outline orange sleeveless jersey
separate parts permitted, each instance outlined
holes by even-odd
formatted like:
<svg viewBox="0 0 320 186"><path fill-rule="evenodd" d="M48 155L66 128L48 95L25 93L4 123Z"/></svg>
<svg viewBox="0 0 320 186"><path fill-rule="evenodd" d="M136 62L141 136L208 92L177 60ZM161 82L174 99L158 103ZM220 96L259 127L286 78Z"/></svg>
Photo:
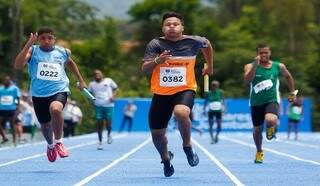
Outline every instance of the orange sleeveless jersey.
<svg viewBox="0 0 320 186"><path fill-rule="evenodd" d="M196 60L196 56L183 56L181 57L175 56L169 58L166 62L158 65L153 69L151 80L151 90L154 94L165 95L172 95L178 92L186 90L192 90L196 91L197 87L194 70Z"/></svg>

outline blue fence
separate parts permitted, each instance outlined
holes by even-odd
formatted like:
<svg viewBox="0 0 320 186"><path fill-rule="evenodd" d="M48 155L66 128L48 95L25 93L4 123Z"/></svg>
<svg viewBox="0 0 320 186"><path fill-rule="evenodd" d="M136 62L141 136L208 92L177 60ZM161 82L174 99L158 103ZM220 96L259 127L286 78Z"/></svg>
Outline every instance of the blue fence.
<svg viewBox="0 0 320 186"><path fill-rule="evenodd" d="M248 99L226 99L226 111L223 115L222 129L226 131L251 131L252 127L250 109L248 105ZM151 98L136 98L132 99L138 108L135 114L133 121L133 131L149 131L148 120L148 113L151 101ZM200 128L205 130L208 128L208 124L207 115L203 111L204 99L196 99L193 110L194 121L193 123L195 127ZM304 98L303 107L303 117L299 126L299 131L311 131L311 100L308 98ZM114 130L118 130L123 118L123 109L125 105L129 99L119 99L116 101L113 120L113 126ZM288 109L288 101L285 99L283 99L280 106L280 112L279 131L286 131L288 118L286 113ZM171 129L174 127L174 121L170 120L168 128Z"/></svg>

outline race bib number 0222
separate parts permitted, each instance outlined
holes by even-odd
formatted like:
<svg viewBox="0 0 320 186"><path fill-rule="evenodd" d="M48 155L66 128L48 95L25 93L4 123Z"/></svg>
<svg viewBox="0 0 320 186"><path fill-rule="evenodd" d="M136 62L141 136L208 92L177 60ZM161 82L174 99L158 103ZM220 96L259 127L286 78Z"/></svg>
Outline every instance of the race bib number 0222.
<svg viewBox="0 0 320 186"><path fill-rule="evenodd" d="M186 85L186 68L184 67L161 67L160 70L160 86L165 87L171 87L182 86Z"/></svg>
<svg viewBox="0 0 320 186"><path fill-rule="evenodd" d="M37 78L39 79L53 81L59 81L61 78L61 65L56 63L52 63L40 62L39 64L38 62L37 74Z"/></svg>

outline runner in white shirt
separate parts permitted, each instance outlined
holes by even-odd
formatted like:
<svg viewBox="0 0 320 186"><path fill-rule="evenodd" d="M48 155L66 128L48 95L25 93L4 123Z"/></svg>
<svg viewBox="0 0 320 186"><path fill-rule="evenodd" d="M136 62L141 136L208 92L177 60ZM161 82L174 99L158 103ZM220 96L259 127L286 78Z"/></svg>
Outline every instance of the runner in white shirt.
<svg viewBox="0 0 320 186"><path fill-rule="evenodd" d="M89 89L93 94L96 98L95 102L94 102L96 114L97 124L97 130L99 140L98 149L98 150L102 150L103 149L102 144L102 133L104 125L104 122L106 122L106 127L108 132L108 136L107 143L110 144L112 143L111 133L112 127L112 117L113 113L114 101L116 93L118 87L116 83L110 78L104 78L102 72L99 70L95 70L94 73L94 81L90 82L89 87Z"/></svg>

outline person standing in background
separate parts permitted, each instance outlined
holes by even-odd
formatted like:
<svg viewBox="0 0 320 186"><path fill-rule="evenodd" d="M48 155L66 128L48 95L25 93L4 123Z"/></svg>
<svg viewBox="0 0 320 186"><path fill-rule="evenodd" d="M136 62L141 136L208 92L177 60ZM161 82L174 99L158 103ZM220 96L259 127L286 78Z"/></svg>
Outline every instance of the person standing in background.
<svg viewBox="0 0 320 186"><path fill-rule="evenodd" d="M123 131L126 123L128 122L128 132L130 133L132 131L133 121L134 116L136 111L137 111L137 107L132 100L129 100L127 104L125 106L123 112L123 116L124 114L123 118L119 131L119 133Z"/></svg>

